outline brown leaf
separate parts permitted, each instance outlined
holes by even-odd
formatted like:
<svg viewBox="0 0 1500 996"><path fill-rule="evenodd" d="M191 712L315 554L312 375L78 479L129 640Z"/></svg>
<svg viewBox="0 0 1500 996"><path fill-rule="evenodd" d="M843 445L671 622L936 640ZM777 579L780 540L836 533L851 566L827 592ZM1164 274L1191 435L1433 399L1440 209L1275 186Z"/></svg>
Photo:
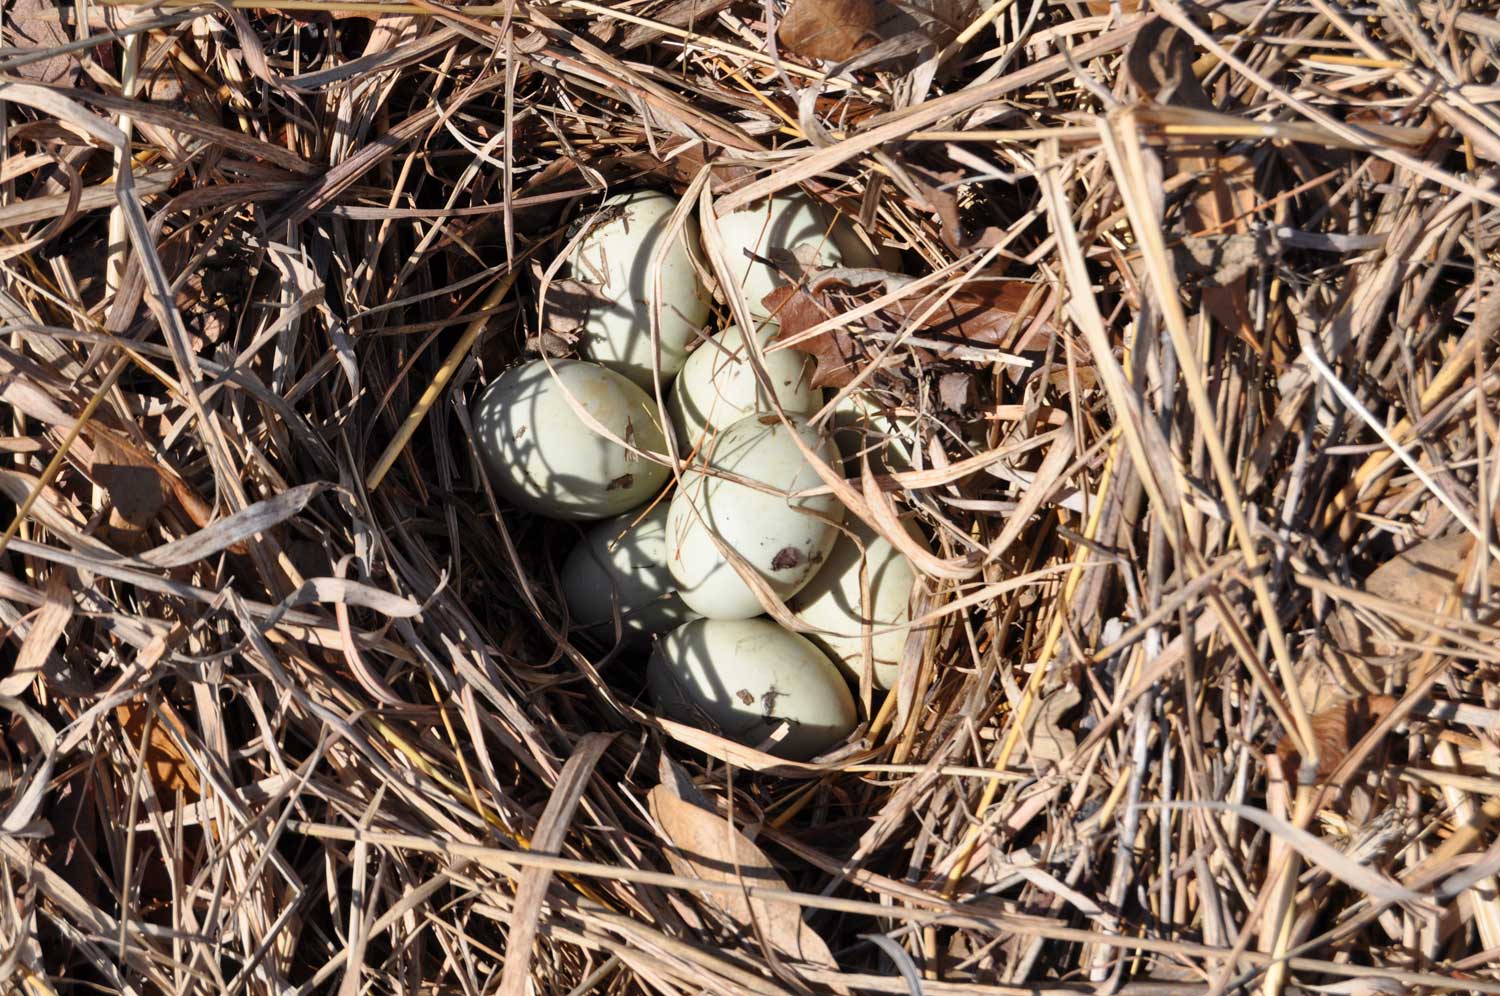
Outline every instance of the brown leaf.
<svg viewBox="0 0 1500 996"><path fill-rule="evenodd" d="M537 335L528 340L528 348L550 356L567 356L576 344L590 312L609 303L600 295L596 284L570 277L554 279L547 286L545 305L542 310L542 327Z"/></svg>
<svg viewBox="0 0 1500 996"><path fill-rule="evenodd" d="M191 522L200 528L205 527L214 519L212 510L181 477L123 437L95 425L91 430L95 454L91 467L91 474L98 468L109 474L112 467L150 468L157 474L161 486L168 492ZM135 508L150 507L150 490L139 476L130 473L127 484L121 480L122 486L132 489L139 488L140 492L130 497L137 500L144 497L146 504ZM249 549L242 543L237 543L228 548L235 554L246 555ZM104 480L96 478L101 487L110 488Z"/></svg>
<svg viewBox="0 0 1500 996"><path fill-rule="evenodd" d="M59 15L65 15L73 8L38 0L12 0L6 12L7 43L18 47L22 54L55 48L73 41L72 34L64 28ZM54 56L17 67L14 73L24 79L44 84L71 85L80 78L82 71L77 53Z"/></svg>
<svg viewBox="0 0 1500 996"><path fill-rule="evenodd" d="M713 882L741 883L754 888L785 890L787 885L767 856L724 818L698 804L683 798L675 776L650 790L648 801L652 815L673 847L667 855L677 873ZM822 937L803 921L798 905L746 897L742 894L716 891L702 894L704 899L719 909L732 923L743 927L747 933L759 931L771 945L788 957L815 966L837 969L836 962Z"/></svg>
<svg viewBox="0 0 1500 996"><path fill-rule="evenodd" d="M1110 14L1112 7L1110 0L1086 0L1086 5L1091 14L1098 16L1104 16ZM1138 12L1141 7L1141 0L1120 0L1121 11L1126 14Z"/></svg>
<svg viewBox="0 0 1500 996"><path fill-rule="evenodd" d="M185 740L185 728L173 708L164 702L158 702L156 720L152 725L144 756L145 771L159 794L168 794L183 791L188 801L195 801L202 793L196 769L173 737L174 732ZM145 700L136 699L116 707L116 718L126 736L134 747L139 747L149 713Z"/></svg>
<svg viewBox="0 0 1500 996"><path fill-rule="evenodd" d="M939 397L943 405L951 411L961 414L967 412L973 400L974 390L973 377L966 372L948 372L939 377Z"/></svg>
<svg viewBox="0 0 1500 996"><path fill-rule="evenodd" d="M1379 695L1355 698L1315 714L1310 719L1319 757L1318 778L1326 778L1331 774L1358 740L1395 707L1396 701L1391 696ZM1289 772L1301 762L1294 742L1288 734L1277 744L1276 752Z"/></svg>
<svg viewBox="0 0 1500 996"><path fill-rule="evenodd" d="M1055 326L1048 320L1023 329L1017 319L1035 317L1035 306L1027 308L1035 285L1017 281L976 281L954 295L921 326L925 337L944 337L970 345L987 345L1014 351L1036 347L1030 342L1033 337L1040 338L1055 331ZM1024 341L1019 338L1023 331L1028 332Z"/></svg>
<svg viewBox="0 0 1500 996"><path fill-rule="evenodd" d="M1167 177L1189 175L1194 177L1182 207L1183 241L1205 236L1217 241L1246 232L1249 212L1257 205L1252 161L1241 155L1222 155L1212 142L1194 142L1170 147L1178 151L1163 156L1170 173ZM1127 75L1144 94L1160 103L1199 110L1215 110L1213 100L1204 89L1194 68L1198 53L1191 35L1161 17L1144 20L1125 57ZM1203 306L1223 327L1230 329L1259 351L1259 342L1252 336L1253 321L1247 306L1245 272L1259 260L1246 257L1242 267L1214 267L1211 279L1200 283Z"/></svg>
<svg viewBox="0 0 1500 996"><path fill-rule="evenodd" d="M1160 103L1203 109L1212 109L1212 103L1194 72L1196 51L1192 37L1177 26L1160 17L1153 17L1141 23L1126 53L1125 68L1132 82L1148 96Z"/></svg>
<svg viewBox="0 0 1500 996"><path fill-rule="evenodd" d="M879 14L875 0L794 0L783 19L777 33L777 40L781 47L803 58L842 61L869 49L880 41L877 29Z"/></svg>
<svg viewBox="0 0 1500 996"><path fill-rule="evenodd" d="M1469 561L1474 540L1467 532L1459 531L1442 537L1426 540L1401 552L1372 572L1365 580L1364 589L1368 593L1401 605L1437 623L1443 601L1450 594L1457 595L1461 579L1460 575ZM1398 652L1390 643L1376 635L1362 633L1355 638L1360 642L1355 649L1384 657ZM1390 618L1388 622L1400 637L1416 639L1421 637L1420 628L1402 619ZM1500 561L1491 566L1490 582L1500 584Z"/></svg>
<svg viewBox="0 0 1500 996"><path fill-rule="evenodd" d="M1064 727L1061 721L1063 716L1082 702L1082 695L1074 684L1066 683L1051 691L1040 701L1035 722L1030 734L1032 758L1042 760L1060 762L1072 756L1078 746L1074 733Z"/></svg>
<svg viewBox="0 0 1500 996"><path fill-rule="evenodd" d="M973 283L972 288L957 293L923 320L916 331L925 342L951 343L955 346L990 346L1014 351L1028 346L1032 339L1049 334L1056 328L1048 321L1033 321L1035 309L1028 306L1034 285L1014 281ZM812 381L813 387L844 387L873 360L875 353L847 329L835 327L791 347L815 357L816 365ZM844 310L834 300L830 285L821 285L816 277L809 283L815 290L789 285L777 288L762 301L779 322L778 339L791 339ZM910 315L927 310L927 304L917 297L896 301L888 311L867 318L858 330L877 330L904 325ZM944 358L941 345L910 347L914 353L929 361ZM957 381L949 389L957 391Z"/></svg>
<svg viewBox="0 0 1500 996"><path fill-rule="evenodd" d="M811 355L816 362L811 382L814 389L828 386L841 387L847 385L858 371L863 351L848 332L836 327L806 341L794 344L793 348ZM778 339L790 338L819 324L832 314L832 306L823 295L814 296L795 284L788 284L776 288L764 298L763 304L779 322Z"/></svg>
<svg viewBox="0 0 1500 996"><path fill-rule="evenodd" d="M1001 243L1006 237L1005 230L999 226L987 223L979 211L973 208L967 210L960 204L959 193L966 174L959 170L929 170L908 162L905 166L907 175L921 192L926 208L938 216L941 234L945 243L953 250L987 249Z"/></svg>
<svg viewBox="0 0 1500 996"><path fill-rule="evenodd" d="M91 469L92 476L108 494L112 509L110 523L113 528L124 530L144 530L151 525L165 504L166 496L159 470L140 453L110 433L96 430L94 441L94 457Z"/></svg>

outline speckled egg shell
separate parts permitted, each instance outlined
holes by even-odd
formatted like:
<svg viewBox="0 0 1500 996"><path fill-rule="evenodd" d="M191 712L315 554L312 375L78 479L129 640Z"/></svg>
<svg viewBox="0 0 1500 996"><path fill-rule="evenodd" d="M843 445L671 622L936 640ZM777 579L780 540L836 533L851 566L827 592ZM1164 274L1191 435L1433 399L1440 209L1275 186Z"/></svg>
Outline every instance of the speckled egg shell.
<svg viewBox="0 0 1500 996"><path fill-rule="evenodd" d="M826 464L837 457L829 439L799 419L790 419L790 427L773 414L744 418L705 443L706 466L764 486L755 487L696 469L684 473L668 515L668 563L685 604L706 617L720 619L748 618L764 611L758 599L721 549L719 542L743 558L779 599L786 600L811 579L833 544L844 508L832 495L791 499L787 495L819 486L822 482L794 439L794 434Z"/></svg>
<svg viewBox="0 0 1500 996"><path fill-rule="evenodd" d="M478 400L473 415L477 446L495 489L517 507L553 518L577 520L602 519L640 505L665 484L670 472L665 465L638 455L593 430L576 412L574 403L610 433L644 451L663 453L667 445L649 398L632 381L600 365L578 361L554 361L551 365L539 360L510 369L489 385Z"/></svg>
<svg viewBox="0 0 1500 996"><path fill-rule="evenodd" d="M765 619L731 620L704 620L689 622L658 640L648 665L648 685L659 711L669 718L712 731L747 746L760 746L776 756L805 761L833 748L850 735L857 718L853 697L838 670L810 642ZM786 722L786 736L770 745L764 742Z"/></svg>

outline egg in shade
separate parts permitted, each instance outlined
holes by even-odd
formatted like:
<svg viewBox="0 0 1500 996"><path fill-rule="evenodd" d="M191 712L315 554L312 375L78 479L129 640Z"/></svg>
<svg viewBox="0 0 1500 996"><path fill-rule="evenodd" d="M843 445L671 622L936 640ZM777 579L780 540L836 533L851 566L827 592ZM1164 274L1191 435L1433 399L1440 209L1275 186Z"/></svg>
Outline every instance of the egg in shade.
<svg viewBox="0 0 1500 996"><path fill-rule="evenodd" d="M768 324L755 332L772 390L767 390L756 377L741 330L733 325L692 352L672 387L666 406L680 444L689 451L703 436L719 430L753 413L771 411L773 402L790 414L810 414L822 406L822 391L811 386L814 362L807 354L789 349L765 352L778 327Z"/></svg>
<svg viewBox="0 0 1500 996"><path fill-rule="evenodd" d="M915 418L891 414L875 401L875 396L857 389L840 399L834 409L834 439L843 458L846 477L856 478L861 474L862 458L867 458L875 474L914 470L915 463L912 457L919 445Z"/></svg>
<svg viewBox="0 0 1500 996"><path fill-rule="evenodd" d="M667 564L666 524L669 505L662 501L647 512L632 511L592 526L566 559L559 578L573 624L599 639L613 638L613 605L618 601L624 640L637 643L697 617L681 600Z"/></svg>
<svg viewBox="0 0 1500 996"><path fill-rule="evenodd" d="M800 192L779 194L744 207L716 219L732 280L738 285L754 318L763 319L769 315L763 300L771 291L808 271L844 265L837 244L830 233L830 219L822 207Z"/></svg>
<svg viewBox="0 0 1500 996"><path fill-rule="evenodd" d="M650 392L653 379L652 308L659 305L660 372L665 384L683 367L689 345L707 319L710 305L695 259L698 236L697 222L690 216L677 236L667 243L677 199L661 192L646 190L622 194L606 200L569 257L570 276L591 286L595 294L579 329L581 354L624 374ZM659 285L652 277L652 259L667 244L659 272Z"/></svg>
<svg viewBox="0 0 1500 996"><path fill-rule="evenodd" d="M698 620L685 624L658 640L648 664L647 681L658 710L668 718L704 729L783 758L803 761L828 751L850 735L857 718L854 700L843 678L829 660L807 640L765 619L727 620ZM785 722L788 726L784 737L771 745L764 742Z"/></svg>
<svg viewBox="0 0 1500 996"><path fill-rule="evenodd" d="M641 388L624 376L597 364L563 360L549 362L538 360L508 370L487 387L476 404L473 416L477 447L495 489L516 507L556 519L593 520L619 514L645 502L664 485L670 473L668 466L631 451L598 432L581 418L573 406L578 406L609 433L643 451L662 453L667 449L663 432L654 414L655 406Z"/></svg>
<svg viewBox="0 0 1500 996"><path fill-rule="evenodd" d="M805 419L789 417L789 425L773 414L750 415L706 441L699 468L684 472L669 510L667 529L668 563L682 600L693 610L711 619L743 619L761 614L764 608L719 545L736 552L783 602L801 589L819 568L836 538L844 507L830 494L790 499L791 494L820 486L822 481L797 444L797 438L826 464L837 458L829 438L808 425ZM710 471L725 472L761 487L705 472L704 463Z"/></svg>
<svg viewBox="0 0 1500 996"><path fill-rule="evenodd" d="M842 216L837 216L831 227L830 236L842 258L841 265L852 268L881 269L893 272L900 272L902 260L900 250L874 239L875 249L870 248L858 232L853 222Z"/></svg>
<svg viewBox="0 0 1500 996"><path fill-rule="evenodd" d="M871 634L872 686L887 690L895 685L909 632L911 597L917 577L909 561L888 541L858 522L853 528L854 536L840 535L821 568L789 605L797 618L814 629L804 635L827 654L851 680L858 681L865 666L863 627L868 622ZM868 576L869 600L862 598L861 567Z"/></svg>

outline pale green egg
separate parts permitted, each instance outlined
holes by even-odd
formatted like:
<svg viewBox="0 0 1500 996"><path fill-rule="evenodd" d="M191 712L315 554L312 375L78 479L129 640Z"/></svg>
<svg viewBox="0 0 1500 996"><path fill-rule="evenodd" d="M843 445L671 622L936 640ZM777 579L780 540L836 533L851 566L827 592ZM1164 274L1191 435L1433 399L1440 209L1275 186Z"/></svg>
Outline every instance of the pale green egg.
<svg viewBox="0 0 1500 996"><path fill-rule="evenodd" d="M688 348L709 316L709 296L700 278L697 256L698 232L696 220L691 216L673 238L670 220L678 200L667 194L646 189L606 199L599 212L589 217L587 230L569 257L570 276L591 286L596 297L581 322L579 347L583 355L624 374L650 392L653 381L653 355L659 350L659 367L664 384L674 377L688 357ZM651 320L655 309L658 323L658 342L653 344Z"/></svg>
<svg viewBox="0 0 1500 996"><path fill-rule="evenodd" d="M775 756L804 761L832 749L849 736L857 720L854 700L841 674L817 648L803 638L765 619L729 620L702 620L687 623L658 640L648 664L648 686L660 712L669 718L713 732L747 746L761 747ZM773 743L765 743L785 723L785 737Z"/></svg>
<svg viewBox="0 0 1500 996"><path fill-rule="evenodd" d="M864 628L868 623L871 640L872 681L875 688L888 689L895 685L910 629L910 601L917 577L908 559L889 542L860 523L854 527L855 537L840 535L822 567L793 600L790 606L798 619L814 629L803 634L826 653L855 682L865 668ZM863 598L862 569L868 579L868 599Z"/></svg>
<svg viewBox="0 0 1500 996"><path fill-rule="evenodd" d="M637 642L697 617L679 598L667 561L666 525L668 505L664 500L643 515L636 510L594 525L568 555L560 574L561 586L573 623L591 635L605 640L613 637L613 608L618 604L624 638Z"/></svg>
<svg viewBox="0 0 1500 996"><path fill-rule="evenodd" d="M665 453L666 441L649 397L629 379L596 363L562 360L549 362L538 360L508 370L486 388L473 410L475 442L495 489L516 507L553 518L577 520L601 519L641 505L666 483L670 468L621 444L626 442L642 452ZM588 424L579 412L585 412L608 436Z"/></svg>

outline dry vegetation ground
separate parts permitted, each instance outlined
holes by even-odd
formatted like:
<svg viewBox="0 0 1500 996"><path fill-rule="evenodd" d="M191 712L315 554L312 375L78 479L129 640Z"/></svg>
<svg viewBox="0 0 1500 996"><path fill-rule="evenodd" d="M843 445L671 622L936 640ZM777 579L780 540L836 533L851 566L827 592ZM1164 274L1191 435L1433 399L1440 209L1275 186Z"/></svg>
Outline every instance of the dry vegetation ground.
<svg viewBox="0 0 1500 996"><path fill-rule="evenodd" d="M456 8L416 2L105 6L20 0L5 13L0 228L0 489L6 499L0 593L5 776L0 805L0 977L20 993L958 993L1499 992L1496 548L1500 204L1500 24L1493 5L1409 0L1124 4L1005 0L991 7L925 0L905 24L845 3L802 0L803 36L768 45L782 0L579 0ZM604 188L671 186L715 213L796 183L900 249L909 283L873 313L950 293L1021 317L962 349L914 345L910 322L853 343L886 357L876 396L920 431L919 469L848 492L862 518L920 524L928 635L848 752L799 768L655 721L640 698L640 660L569 639L554 572L575 532L498 508L477 474L464 410L478 386L536 342L539 274ZM823 41L855 67L816 61L820 26L856 29Z"/></svg>

